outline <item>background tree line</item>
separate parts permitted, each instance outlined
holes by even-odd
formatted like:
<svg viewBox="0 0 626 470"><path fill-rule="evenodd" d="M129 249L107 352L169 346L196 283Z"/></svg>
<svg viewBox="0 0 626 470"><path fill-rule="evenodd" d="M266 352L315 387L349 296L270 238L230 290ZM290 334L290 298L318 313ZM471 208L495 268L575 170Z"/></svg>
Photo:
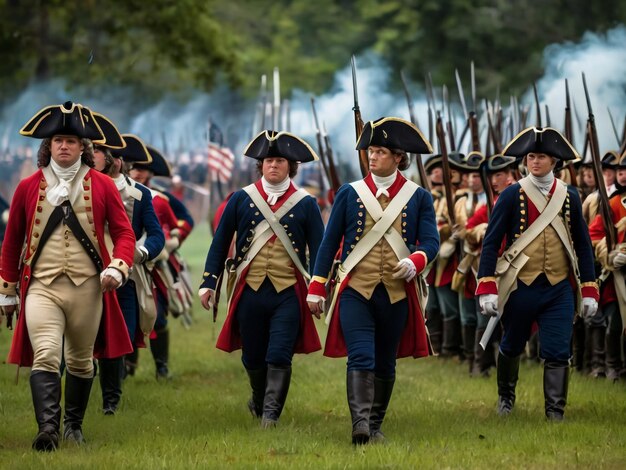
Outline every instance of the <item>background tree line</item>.
<svg viewBox="0 0 626 470"><path fill-rule="evenodd" d="M94 92L121 87L132 90L138 103L147 104L173 91L183 97L191 89L210 91L218 84L224 83L250 97L258 91L260 75L279 66L284 97L295 87L314 93L322 93L330 87L335 71L348 65L350 54L373 50L382 56L397 73L403 68L418 84L426 72L431 72L435 82L452 82L455 67L467 77L471 59L475 61L480 94L494 94L497 87L514 92L523 90L542 73L541 55L545 46L551 43L578 40L585 31L601 32L626 21L626 3L618 0L589 1L585 0L370 0L273 0L150 0L5 0L0 6L0 105L30 85L53 78L65 78L68 87L87 87Z"/></svg>

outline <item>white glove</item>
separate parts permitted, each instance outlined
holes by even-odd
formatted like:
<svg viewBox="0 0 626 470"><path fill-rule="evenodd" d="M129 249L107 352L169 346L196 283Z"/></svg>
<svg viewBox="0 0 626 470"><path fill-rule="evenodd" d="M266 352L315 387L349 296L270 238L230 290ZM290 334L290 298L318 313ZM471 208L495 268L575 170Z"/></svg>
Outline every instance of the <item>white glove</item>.
<svg viewBox="0 0 626 470"><path fill-rule="evenodd" d="M19 299L17 295L8 295L0 294L0 307L18 305L19 303Z"/></svg>
<svg viewBox="0 0 626 470"><path fill-rule="evenodd" d="M598 308L598 302L594 298L588 297L583 298L582 312L583 318L590 318L596 315Z"/></svg>
<svg viewBox="0 0 626 470"><path fill-rule="evenodd" d="M168 254L170 254L177 249L180 245L180 240L176 237L171 237L165 241L165 250L166 250Z"/></svg>
<svg viewBox="0 0 626 470"><path fill-rule="evenodd" d="M134 258L133 262L135 263L133 264L141 264L147 261L149 254L147 249L143 246L139 247L135 247Z"/></svg>
<svg viewBox="0 0 626 470"><path fill-rule="evenodd" d="M626 253L618 252L613 259L613 266L616 268L620 268L626 265Z"/></svg>
<svg viewBox="0 0 626 470"><path fill-rule="evenodd" d="M392 276L395 279L399 279L401 278L408 282L415 277L416 273L416 267L412 260L408 258L404 258L399 261L394 269Z"/></svg>
<svg viewBox="0 0 626 470"><path fill-rule="evenodd" d="M480 313L485 316L497 316L499 313L497 309L498 307L498 295L494 294L484 294L479 296Z"/></svg>

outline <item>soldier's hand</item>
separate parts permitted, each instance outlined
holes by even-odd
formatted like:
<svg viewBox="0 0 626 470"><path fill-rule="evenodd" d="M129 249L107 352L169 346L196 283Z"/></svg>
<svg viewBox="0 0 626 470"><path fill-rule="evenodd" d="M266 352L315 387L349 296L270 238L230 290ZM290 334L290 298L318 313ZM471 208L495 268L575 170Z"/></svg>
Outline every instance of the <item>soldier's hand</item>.
<svg viewBox="0 0 626 470"><path fill-rule="evenodd" d="M309 309L314 316L318 319L320 319L321 315L324 311L325 303L325 299L319 295L308 294L306 299Z"/></svg>
<svg viewBox="0 0 626 470"><path fill-rule="evenodd" d="M214 304L214 297L215 291L211 289L207 289L207 291L203 293L200 297L202 306L207 310L211 310Z"/></svg>
<svg viewBox="0 0 626 470"><path fill-rule="evenodd" d="M499 314L497 309L498 303L498 296L495 294L484 294L479 296L480 313L485 316L498 316Z"/></svg>
<svg viewBox="0 0 626 470"><path fill-rule="evenodd" d="M108 292L116 289L122 284L123 278L122 273L116 269L108 267L100 274L101 286L102 292Z"/></svg>
<svg viewBox="0 0 626 470"><path fill-rule="evenodd" d="M613 266L616 268L620 268L626 265L626 253L619 252L614 256L613 261Z"/></svg>
<svg viewBox="0 0 626 470"><path fill-rule="evenodd" d="M412 260L408 258L404 258L398 262L393 271L392 276L395 279L403 279L408 282L415 277L416 273L416 267Z"/></svg>
<svg viewBox="0 0 626 470"><path fill-rule="evenodd" d="M148 250L143 247L142 247L137 248L136 246L134 253L134 258L133 260L134 264L141 264L147 261L148 255Z"/></svg>
<svg viewBox="0 0 626 470"><path fill-rule="evenodd" d="M598 302L594 298L590 297L584 297L583 300L583 313L582 311L583 318L590 318L596 315L598 308Z"/></svg>
<svg viewBox="0 0 626 470"><path fill-rule="evenodd" d="M13 328L13 317L16 310L16 305L8 305L0 307L0 314L6 316L6 325L7 329L12 330Z"/></svg>

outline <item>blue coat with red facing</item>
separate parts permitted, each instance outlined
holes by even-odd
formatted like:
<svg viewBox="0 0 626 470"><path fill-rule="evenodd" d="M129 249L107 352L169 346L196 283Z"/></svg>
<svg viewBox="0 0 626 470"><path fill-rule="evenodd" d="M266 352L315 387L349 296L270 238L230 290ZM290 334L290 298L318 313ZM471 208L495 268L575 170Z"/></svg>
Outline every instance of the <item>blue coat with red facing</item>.
<svg viewBox="0 0 626 470"><path fill-rule="evenodd" d="M475 295L490 294L497 294L497 284L494 276L498 256L506 249L538 218L540 213L536 207L524 193L519 183L506 188L498 198L490 218L482 247L482 251L478 274L478 286ZM578 258L578 266L583 297L599 298L598 290L595 281L594 258L588 229L582 214L582 207L580 199L575 189L568 187L568 193L560 213L570 233L574 248ZM553 193L557 183L556 179L550 193Z"/></svg>
<svg viewBox="0 0 626 470"><path fill-rule="evenodd" d="M206 260L201 288L216 289L217 281L223 270L235 231L236 235L234 261L238 265L242 260L252 239L255 227L264 219L256 205L244 190L238 190L230 197L221 217ZM316 200L311 196L307 196L297 203L280 221L292 240L294 249L298 255L303 266L307 266L307 247L310 261L316 259L324 228ZM307 289L306 282L298 270L294 268L294 275L297 280L295 289L300 305L301 316L300 329L294 352L299 353L310 353L322 348L306 301ZM235 288L224 325L217 341L217 348L229 352L242 348L235 314L237 305L243 291L248 268L246 268ZM275 212L297 190L292 182L289 188L271 208ZM255 184L262 197L267 199L260 180ZM310 265L309 272L313 271Z"/></svg>
<svg viewBox="0 0 626 470"><path fill-rule="evenodd" d="M314 267L314 277L309 290L310 294L326 296L324 282L329 276L337 251L341 248L341 263L345 260L363 234L362 229L365 225L366 215L362 201L352 186L346 184L341 187L336 194L331 214ZM410 257L416 266L418 276L437 255L439 248L439 239L432 197L429 192L420 187L413 195L402 211L402 237L408 249L413 253ZM423 314L420 307L413 281L406 283L407 297L409 301L409 316L398 349L397 357L422 357L430 355ZM347 354L345 342L339 320L339 302L337 302L332 317L326 341L324 355L331 357L341 357ZM388 189L390 200L394 197L406 182L406 178L399 173L396 179ZM364 179L374 196L377 190L370 173ZM339 288L341 292L348 285L349 274Z"/></svg>
<svg viewBox="0 0 626 470"><path fill-rule="evenodd" d="M25 247L24 255L27 259L32 257L31 242L33 235L39 236L37 228L43 228L47 221L40 220L41 203L46 197L45 189L47 185L43 172L40 170L20 182L14 195L10 209L9 220L2 249L0 280L5 288L18 283L21 300L21 309L7 362L27 367L31 366L33 361L33 353L27 330L24 312L24 300L27 294L31 275L30 266L22 262L22 248ZM128 266L132 266L135 246L135 236L118 191L111 178L90 168L82 181L84 198L88 213L92 214L94 231L103 264L106 268L113 259L123 262ZM115 291L103 293L103 312L100 327L94 348L94 356L98 358L114 358L130 353L133 349L121 311L117 301ZM105 242L105 231L107 227L114 244L112 258L109 254Z"/></svg>

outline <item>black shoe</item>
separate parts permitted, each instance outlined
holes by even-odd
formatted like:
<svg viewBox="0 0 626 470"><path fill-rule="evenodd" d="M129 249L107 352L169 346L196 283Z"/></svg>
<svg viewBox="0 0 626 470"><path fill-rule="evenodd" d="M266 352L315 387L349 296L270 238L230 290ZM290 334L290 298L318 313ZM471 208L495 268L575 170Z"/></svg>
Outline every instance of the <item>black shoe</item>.
<svg viewBox="0 0 626 470"><path fill-rule="evenodd" d="M370 438L370 418L374 397L374 372L370 371L356 370L347 372L347 395L352 421L352 443L355 445L361 445L367 443Z"/></svg>
<svg viewBox="0 0 626 470"><path fill-rule="evenodd" d="M32 448L38 451L53 451L57 449L58 445L60 424L61 408L60 404L61 396L61 380L59 374L55 372L51 372L36 370L31 372L30 382L33 404L38 425L38 433L32 443Z"/></svg>
<svg viewBox="0 0 626 470"><path fill-rule="evenodd" d="M64 440L80 444L86 443L82 432L82 425L89 399L90 392L93 381L93 377L87 379L75 376L66 371L65 390L65 405L64 428Z"/></svg>
<svg viewBox="0 0 626 470"><path fill-rule="evenodd" d="M507 416L512 412L515 402L516 397L515 392L516 386L518 379L520 358L519 356L512 358L505 356L501 351L498 356L497 371L498 399L497 412L499 416Z"/></svg>
<svg viewBox="0 0 626 470"><path fill-rule="evenodd" d="M281 415L287 396L290 384L291 375L292 371L291 366L277 366L269 364L267 368L266 384L261 425L263 429L275 427Z"/></svg>
<svg viewBox="0 0 626 470"><path fill-rule="evenodd" d="M381 428L390 400L393 390L395 381L395 377L383 379L384 378L374 377L374 396L371 409L369 422L370 432L370 442L377 443L381 443L385 442L385 437L381 430Z"/></svg>
<svg viewBox="0 0 626 470"><path fill-rule="evenodd" d="M252 396L248 402L247 405L250 412L254 418L261 418L263 413L263 405L265 394L267 374L267 368L258 369L251 369L245 368L248 375L252 392Z"/></svg>
<svg viewBox="0 0 626 470"><path fill-rule="evenodd" d="M567 400L569 379L569 364L560 362L550 361L546 361L544 365L544 374L543 378L545 405L545 414L548 419L554 421L562 421L564 416L564 412Z"/></svg>

